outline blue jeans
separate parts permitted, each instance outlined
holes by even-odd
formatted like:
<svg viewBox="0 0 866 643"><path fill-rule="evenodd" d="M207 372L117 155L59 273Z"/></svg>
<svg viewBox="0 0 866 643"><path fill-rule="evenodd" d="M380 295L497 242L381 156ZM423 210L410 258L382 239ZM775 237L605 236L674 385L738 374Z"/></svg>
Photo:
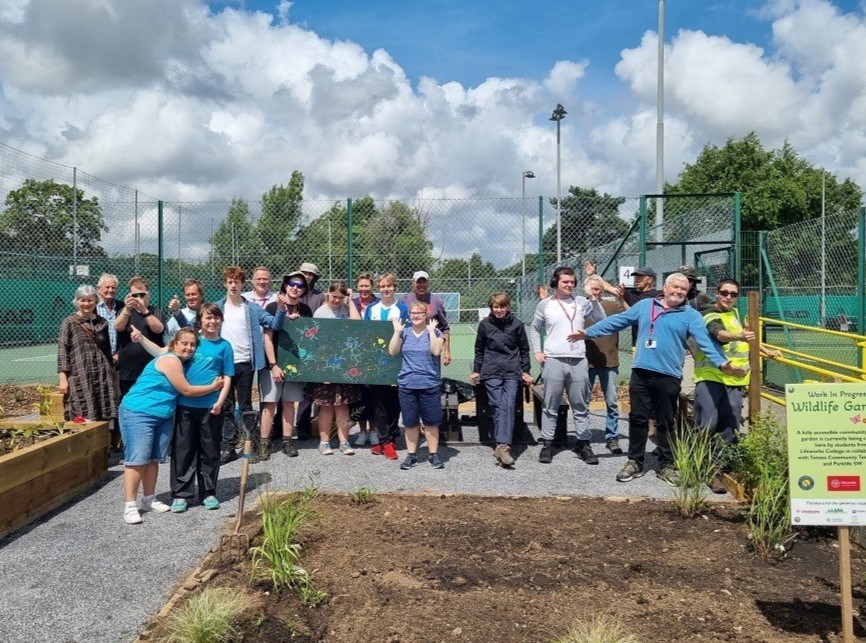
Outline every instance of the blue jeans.
<svg viewBox="0 0 866 643"><path fill-rule="evenodd" d="M619 412L617 395L618 373L618 367L608 367L596 368L590 367L588 371L587 394L589 400L594 382L597 377L606 402L607 412L605 431L605 439L619 439L618 426Z"/></svg>
<svg viewBox="0 0 866 643"><path fill-rule="evenodd" d="M139 412L129 410L121 405L119 409L119 422L124 445L124 458L126 466L141 466L154 462L164 462L167 456L173 429L173 416L162 418Z"/></svg>
<svg viewBox="0 0 866 643"><path fill-rule="evenodd" d="M497 378L484 379L485 388L487 392L494 428L494 437L496 444L511 444L512 440L515 421L515 401L520 381Z"/></svg>

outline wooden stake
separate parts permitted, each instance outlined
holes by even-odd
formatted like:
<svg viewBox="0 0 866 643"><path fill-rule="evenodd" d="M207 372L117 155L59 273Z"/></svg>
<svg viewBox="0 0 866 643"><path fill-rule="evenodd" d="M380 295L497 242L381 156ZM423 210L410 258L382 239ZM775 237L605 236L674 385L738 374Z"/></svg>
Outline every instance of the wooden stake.
<svg viewBox="0 0 866 643"><path fill-rule="evenodd" d="M842 643L854 643L853 622L852 589L851 567L850 560L850 538L848 526L839 526L837 535L839 548L839 566L842 624Z"/></svg>
<svg viewBox="0 0 866 643"><path fill-rule="evenodd" d="M748 417L751 426L757 415L761 410L761 389L762 385L759 344L763 341L763 337L758 337L758 341L750 344L749 354L750 380L748 390L749 394ZM758 292L748 292L748 303L747 326L757 333L759 328L760 305Z"/></svg>

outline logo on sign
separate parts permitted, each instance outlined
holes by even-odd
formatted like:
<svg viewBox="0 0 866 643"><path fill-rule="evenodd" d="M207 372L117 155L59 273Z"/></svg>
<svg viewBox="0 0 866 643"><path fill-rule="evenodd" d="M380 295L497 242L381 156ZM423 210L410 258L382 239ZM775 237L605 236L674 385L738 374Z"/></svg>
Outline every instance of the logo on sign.
<svg viewBox="0 0 866 643"><path fill-rule="evenodd" d="M808 491L812 490L814 487L814 479L807 475L803 475L798 480L798 485L801 490Z"/></svg>
<svg viewBox="0 0 866 643"><path fill-rule="evenodd" d="M860 475L832 475L827 477L827 487L828 491L839 492L861 491Z"/></svg>

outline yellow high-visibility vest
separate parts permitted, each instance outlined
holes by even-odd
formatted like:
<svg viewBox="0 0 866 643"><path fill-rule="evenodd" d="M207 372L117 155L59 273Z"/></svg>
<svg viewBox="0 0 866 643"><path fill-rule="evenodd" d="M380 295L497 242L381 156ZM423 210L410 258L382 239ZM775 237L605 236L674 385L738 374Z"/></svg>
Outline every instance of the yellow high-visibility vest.
<svg viewBox="0 0 866 643"><path fill-rule="evenodd" d="M736 340L720 346L726 358L731 361L732 365L747 370L745 376L737 377L725 374L709 360L703 352L699 350L695 353L695 382L704 381L712 381L721 383L727 386L747 386L750 380L749 365L749 347L748 342ZM705 323L713 321L720 321L726 330L734 334L740 334L744 331L736 308L728 312L710 311L703 316Z"/></svg>

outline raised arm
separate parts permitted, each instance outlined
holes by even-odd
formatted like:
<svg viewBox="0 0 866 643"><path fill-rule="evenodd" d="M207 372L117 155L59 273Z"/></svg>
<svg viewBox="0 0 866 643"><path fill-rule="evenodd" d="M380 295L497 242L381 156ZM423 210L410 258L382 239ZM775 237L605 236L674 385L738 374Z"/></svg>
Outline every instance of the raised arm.
<svg viewBox="0 0 866 643"><path fill-rule="evenodd" d="M164 355L168 352L168 348L159 346L150 340L139 331L134 325L130 325L130 337L131 341L138 343L153 357L158 357Z"/></svg>
<svg viewBox="0 0 866 643"><path fill-rule="evenodd" d="M402 344L402 338L403 322L399 319L394 319L392 322L394 331L390 340L388 348L390 355L395 356L401 352Z"/></svg>
<svg viewBox="0 0 866 643"><path fill-rule="evenodd" d="M199 397L220 389L224 386L224 382L223 377L217 376L211 384L199 386L190 384L185 377L180 360L165 356L158 358L155 368L166 376L169 381L180 394L189 397Z"/></svg>

